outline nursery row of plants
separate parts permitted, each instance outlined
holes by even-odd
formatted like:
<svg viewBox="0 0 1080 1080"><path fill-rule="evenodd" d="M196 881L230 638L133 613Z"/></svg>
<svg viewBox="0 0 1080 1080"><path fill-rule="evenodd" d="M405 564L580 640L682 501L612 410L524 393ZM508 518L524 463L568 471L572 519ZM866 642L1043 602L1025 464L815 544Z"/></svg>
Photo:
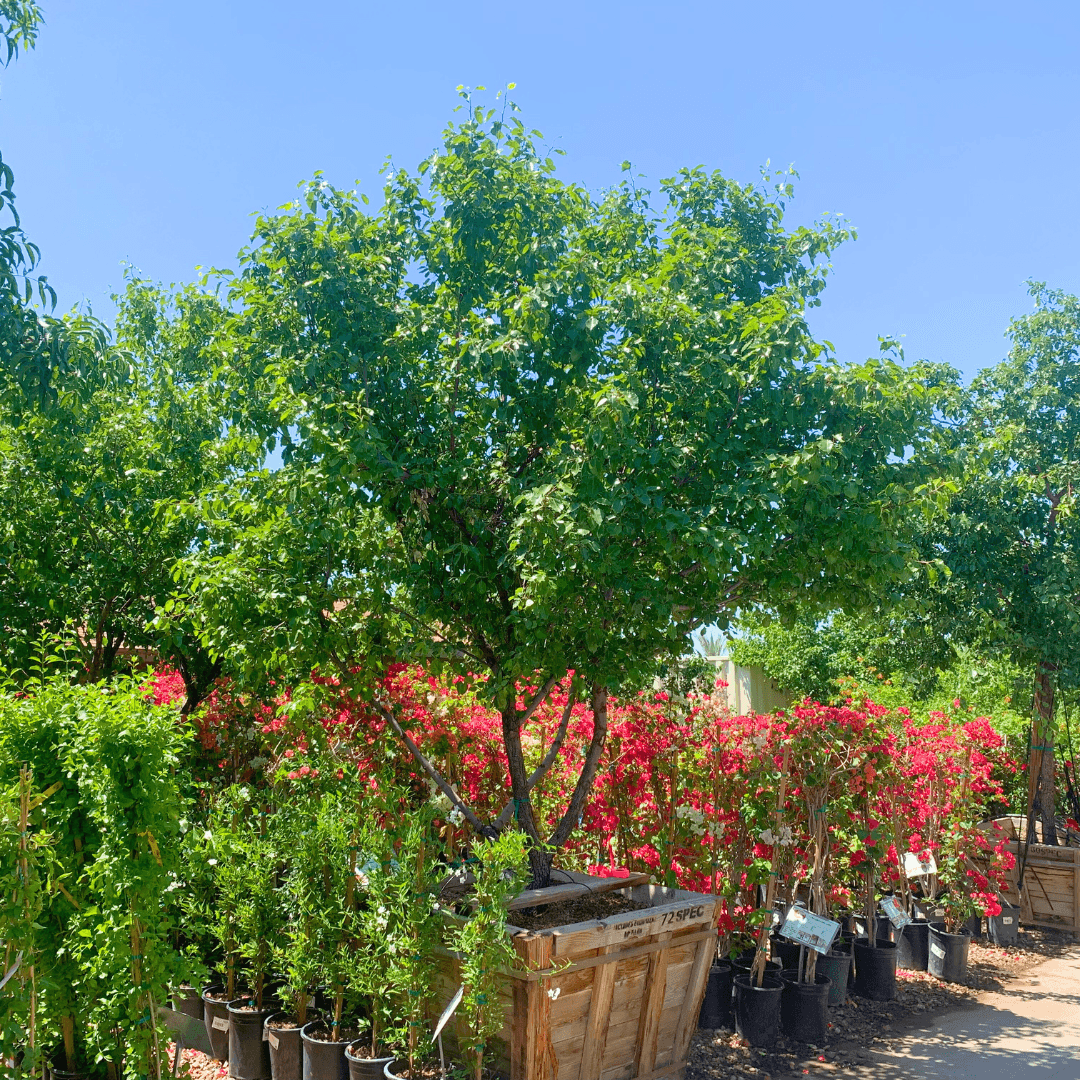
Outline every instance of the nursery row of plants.
<svg viewBox="0 0 1080 1080"><path fill-rule="evenodd" d="M186 718L178 712L177 676L164 672L147 681L86 686L49 678L0 698L0 777L4 788L1 936L4 943L3 1056L31 1073L47 1060L61 1073L146 1075L158 1068L166 1040L155 1011L188 986L206 996L207 1026L219 1057L228 1057L229 1029L253 1032L254 1050L233 1049L234 1076L256 1077L263 1057L293 1037L298 1062L300 1026L342 1062L347 1043L365 1060L431 1058L432 982L438 965L455 954L464 994L457 1018L469 1035L453 1047L459 1064L478 1075L504 1020L498 970L513 963L503 907L528 881L527 838L511 822L496 841L479 837L373 710L327 679L257 707L220 684L204 709ZM976 913L996 914L1009 855L978 823L1000 806L1002 780L1014 766L989 722L960 712L918 719L859 700L840 708L808 703L779 716L730 716L709 693L676 700L662 694L608 702L610 732L596 783L556 865L606 875L648 870L659 880L722 898L716 955L760 954L759 983L773 910L799 900L823 916L873 918L879 896L892 893L906 910L933 898L951 932ZM473 686L400 664L382 677L385 698L408 723L407 733L489 820L498 816L508 783L498 715ZM555 762L533 794L543 827L555 826L594 718L588 705L575 703L569 674L522 728L527 758L535 766L556 747ZM902 870L905 852L936 858L936 874L909 878ZM262 1024L273 1015L278 1033L264 1044ZM800 977L814 981L813 964L802 964Z"/></svg>

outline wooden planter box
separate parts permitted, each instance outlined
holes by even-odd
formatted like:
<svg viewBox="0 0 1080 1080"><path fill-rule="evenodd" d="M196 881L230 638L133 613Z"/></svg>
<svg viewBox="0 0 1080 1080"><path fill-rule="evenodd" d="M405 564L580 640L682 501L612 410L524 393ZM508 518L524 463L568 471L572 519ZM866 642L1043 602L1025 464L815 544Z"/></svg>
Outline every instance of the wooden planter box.
<svg viewBox="0 0 1080 1080"><path fill-rule="evenodd" d="M1004 894L1011 903L1020 907L1020 921L1029 925L1068 931L1080 937L1080 847L1052 846L1036 842L1042 831L1038 831L1029 846L1025 843L1026 819L1013 815L986 823L984 827L999 835L994 826L1010 839L1008 847L1016 859L1016 866L1009 873L1009 887ZM1026 865L1022 891L1017 888L1021 863L1025 857L1026 847Z"/></svg>
<svg viewBox="0 0 1080 1080"><path fill-rule="evenodd" d="M616 880L572 873L572 883L527 892L513 902L509 916L512 924L513 909L565 899L591 891L620 891L650 908L540 931L528 931L507 925L520 964L505 975L503 998L506 1019L493 1067L512 1080L658 1080L662 1077L681 1078L715 952L718 898L649 884L644 874ZM433 1018L437 1018L460 984L458 960L448 954L442 959L431 1005ZM459 1033L452 1020L448 1042L455 1044Z"/></svg>

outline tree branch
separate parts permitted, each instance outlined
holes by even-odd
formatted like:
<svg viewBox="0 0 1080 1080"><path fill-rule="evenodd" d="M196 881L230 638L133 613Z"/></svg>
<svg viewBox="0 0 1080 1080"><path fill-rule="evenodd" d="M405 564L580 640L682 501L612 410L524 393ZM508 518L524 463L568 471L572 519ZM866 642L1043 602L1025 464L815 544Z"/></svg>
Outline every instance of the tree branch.
<svg viewBox="0 0 1080 1080"><path fill-rule="evenodd" d="M565 844L583 811L585 800L590 790L598 768L604 747L608 728L607 697L606 687L593 683L591 697L594 720L593 733L582 770L572 795L566 812L548 841L549 845L557 849Z"/></svg>
<svg viewBox="0 0 1080 1080"><path fill-rule="evenodd" d="M425 773L439 789L463 815L473 829L481 836L490 836L492 832L491 826L485 826L472 809L467 806L452 786L441 775L402 727L390 709L373 699L372 704L376 711L391 725Z"/></svg>
<svg viewBox="0 0 1080 1080"><path fill-rule="evenodd" d="M572 686L566 707L554 740L551 747L543 759L527 780L527 790L531 791L547 773L552 767L565 740L572 711L576 701L576 692ZM513 800L504 807L493 826L500 831L508 825L513 816Z"/></svg>

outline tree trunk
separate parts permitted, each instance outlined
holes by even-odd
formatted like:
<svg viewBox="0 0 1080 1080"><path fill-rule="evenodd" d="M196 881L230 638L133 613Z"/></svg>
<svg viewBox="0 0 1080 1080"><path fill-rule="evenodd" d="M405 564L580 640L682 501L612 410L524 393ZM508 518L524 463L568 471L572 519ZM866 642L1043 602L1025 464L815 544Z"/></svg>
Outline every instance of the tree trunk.
<svg viewBox="0 0 1080 1080"><path fill-rule="evenodd" d="M1040 660L1036 670L1031 747L1029 762L1028 821L1029 836L1033 836L1035 813L1039 811L1043 832L1043 844L1058 846L1055 818L1055 740L1054 723L1055 691L1052 665Z"/></svg>

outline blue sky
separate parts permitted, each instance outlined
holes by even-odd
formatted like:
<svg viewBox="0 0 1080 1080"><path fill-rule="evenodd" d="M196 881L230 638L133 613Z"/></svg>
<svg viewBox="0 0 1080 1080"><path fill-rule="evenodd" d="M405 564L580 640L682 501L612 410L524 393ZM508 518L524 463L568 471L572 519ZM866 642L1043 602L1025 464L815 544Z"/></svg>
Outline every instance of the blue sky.
<svg viewBox="0 0 1080 1080"><path fill-rule="evenodd" d="M525 120L566 151L559 173L594 188L617 182L624 158L654 180L696 163L751 181L764 163L795 166L803 176L789 218L796 224L839 211L859 229L859 239L834 257L835 273L811 325L852 361L876 353L878 334L902 335L907 356L952 362L968 375L1003 356L1008 319L1031 307L1023 284L1029 276L1080 293L1079 230L1074 189L1080 158L1080 3L849 3L601 2L379 4L326 0L309 8L272 0L157 2L42 0L46 21L38 47L0 77L0 151L15 171L19 209L64 307L84 299L106 318L126 260L165 282L191 279L196 265L230 265L251 229L250 213L289 201L298 181L321 169L332 182L379 194L379 169L387 155L410 168L431 151L456 102L456 84L499 86L513 80Z"/></svg>

